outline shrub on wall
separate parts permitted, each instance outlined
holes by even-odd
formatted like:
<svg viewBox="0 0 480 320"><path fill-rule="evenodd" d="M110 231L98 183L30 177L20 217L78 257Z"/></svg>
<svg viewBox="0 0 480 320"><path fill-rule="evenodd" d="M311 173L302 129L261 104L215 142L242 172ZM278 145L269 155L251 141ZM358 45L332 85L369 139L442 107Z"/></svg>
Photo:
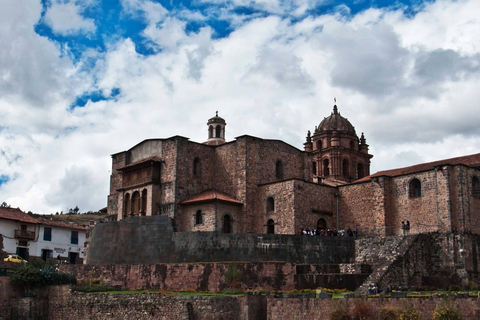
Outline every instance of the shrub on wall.
<svg viewBox="0 0 480 320"><path fill-rule="evenodd" d="M343 305L341 301L333 301L329 315L329 319L332 320L351 320L351 318Z"/></svg>
<svg viewBox="0 0 480 320"><path fill-rule="evenodd" d="M420 320L421 318L420 314L418 313L412 305L408 305L399 311L399 315L398 319L401 320Z"/></svg>
<svg viewBox="0 0 480 320"><path fill-rule="evenodd" d="M433 315L432 319L435 320L461 320L461 316L460 313L457 308L456 308L449 302L445 302L445 303L437 307L434 312Z"/></svg>
<svg viewBox="0 0 480 320"><path fill-rule="evenodd" d="M76 279L73 274L69 274L58 272L55 267L44 263L35 262L20 267L11 275L11 279L12 283L19 285L23 285L26 290L31 289L36 287L40 287L49 285L53 285L66 284L76 283Z"/></svg>
<svg viewBox="0 0 480 320"><path fill-rule="evenodd" d="M366 299L357 299L356 301L355 299L354 312L354 319L357 320L364 320L371 319L375 314L372 304Z"/></svg>
<svg viewBox="0 0 480 320"><path fill-rule="evenodd" d="M383 320L397 320L398 318L398 308L391 306L384 306L380 311L380 319Z"/></svg>

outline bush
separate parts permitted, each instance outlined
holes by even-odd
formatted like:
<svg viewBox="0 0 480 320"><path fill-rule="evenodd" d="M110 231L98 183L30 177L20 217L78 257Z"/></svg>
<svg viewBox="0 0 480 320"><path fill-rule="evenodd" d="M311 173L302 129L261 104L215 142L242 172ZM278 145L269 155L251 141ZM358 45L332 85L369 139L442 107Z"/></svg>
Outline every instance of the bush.
<svg viewBox="0 0 480 320"><path fill-rule="evenodd" d="M437 307L433 314L432 320L460 320L461 318L460 312L451 303L447 302L442 305Z"/></svg>
<svg viewBox="0 0 480 320"><path fill-rule="evenodd" d="M20 267L11 275L12 283L24 286L26 290L37 287L41 287L51 285L55 285L76 283L75 275L63 273L56 271L54 267L47 264L40 259L32 261L34 262Z"/></svg>
<svg viewBox="0 0 480 320"><path fill-rule="evenodd" d="M419 320L421 319L420 315L415 309L413 306L410 305L400 310L398 319L401 320Z"/></svg>
<svg viewBox="0 0 480 320"><path fill-rule="evenodd" d="M394 320L398 319L398 309L395 307L389 306L385 306L387 307L383 307L380 312L380 319L385 320Z"/></svg>
<svg viewBox="0 0 480 320"><path fill-rule="evenodd" d="M329 315L329 319L332 320L350 320L351 318L348 314L344 307L342 303L338 301L334 301L333 304L332 308Z"/></svg>
<svg viewBox="0 0 480 320"><path fill-rule="evenodd" d="M355 318L353 319L360 320L364 320L371 319L374 315L375 314L371 304L368 300L364 299L360 299L362 300L356 300L355 303L354 310L355 314Z"/></svg>

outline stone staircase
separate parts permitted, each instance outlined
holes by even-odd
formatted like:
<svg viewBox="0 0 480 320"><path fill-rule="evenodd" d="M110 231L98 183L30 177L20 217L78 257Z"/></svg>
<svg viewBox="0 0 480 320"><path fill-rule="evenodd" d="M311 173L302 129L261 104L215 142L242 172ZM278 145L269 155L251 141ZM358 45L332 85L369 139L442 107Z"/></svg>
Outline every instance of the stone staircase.
<svg viewBox="0 0 480 320"><path fill-rule="evenodd" d="M404 236L393 236L373 238L356 240L356 255L355 262L362 264L370 264L373 270L366 280L356 289L355 293L366 293L370 286L379 284L384 277L388 272L393 263L400 257L404 256L418 238L418 234L414 235Z"/></svg>

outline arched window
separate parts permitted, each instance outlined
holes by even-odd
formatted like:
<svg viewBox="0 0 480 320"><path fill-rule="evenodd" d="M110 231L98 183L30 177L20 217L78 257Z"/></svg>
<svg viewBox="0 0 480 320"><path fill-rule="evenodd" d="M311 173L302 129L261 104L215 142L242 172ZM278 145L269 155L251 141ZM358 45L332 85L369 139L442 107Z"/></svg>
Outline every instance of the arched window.
<svg viewBox="0 0 480 320"><path fill-rule="evenodd" d="M213 126L211 125L210 124L208 132L209 134L209 138L213 138Z"/></svg>
<svg viewBox="0 0 480 320"><path fill-rule="evenodd" d="M277 160L276 164L276 168L275 175L277 179L282 179L284 178L283 165L283 164L281 160Z"/></svg>
<svg viewBox="0 0 480 320"><path fill-rule="evenodd" d="M232 220L229 214L226 214L223 219L223 227L222 229L223 233L232 233Z"/></svg>
<svg viewBox="0 0 480 320"><path fill-rule="evenodd" d="M147 201L147 191L145 188L142 192L141 205L141 210L142 216L144 216L146 215Z"/></svg>
<svg viewBox="0 0 480 320"><path fill-rule="evenodd" d="M345 176L349 176L349 161L346 159L344 159L342 165L343 175Z"/></svg>
<svg viewBox="0 0 480 320"><path fill-rule="evenodd" d="M409 184L409 197L412 198L421 197L422 195L421 186L421 182L417 179L415 178L411 180Z"/></svg>
<svg viewBox="0 0 480 320"><path fill-rule="evenodd" d="M267 200L266 206L267 212L275 211L274 210L274 198L272 197L268 197Z"/></svg>
<svg viewBox="0 0 480 320"><path fill-rule="evenodd" d="M196 212L195 219L195 223L196 225L201 224L203 224L203 215L201 210L199 210Z"/></svg>
<svg viewBox="0 0 480 320"><path fill-rule="evenodd" d="M315 176L317 173L317 165L315 161L312 163L312 171Z"/></svg>
<svg viewBox="0 0 480 320"><path fill-rule="evenodd" d="M132 195L132 214L135 215L140 213L141 204L140 203L140 193L137 191L135 191Z"/></svg>
<svg viewBox="0 0 480 320"><path fill-rule="evenodd" d="M216 138L221 138L221 127L222 126L218 125L216 127Z"/></svg>
<svg viewBox="0 0 480 320"><path fill-rule="evenodd" d="M193 168L193 174L196 175L201 175L202 171L201 173L201 162L199 158L198 157L194 159Z"/></svg>
<svg viewBox="0 0 480 320"><path fill-rule="evenodd" d="M473 176L472 181L472 195L477 198L480 198L480 182L478 177L477 176Z"/></svg>
<svg viewBox="0 0 480 320"><path fill-rule="evenodd" d="M357 178L360 179L364 177L365 175L364 167L363 163L358 163L357 166Z"/></svg>
<svg viewBox="0 0 480 320"><path fill-rule="evenodd" d="M330 174L329 164L329 160L328 159L324 159L323 164L323 170L324 176L329 176Z"/></svg>
<svg viewBox="0 0 480 320"><path fill-rule="evenodd" d="M123 218L124 218L128 217L131 211L131 208L130 195L128 192L125 196L124 201L124 213Z"/></svg>
<svg viewBox="0 0 480 320"><path fill-rule="evenodd" d="M321 150L322 150L322 140L317 140L316 145L316 149Z"/></svg>
<svg viewBox="0 0 480 320"><path fill-rule="evenodd" d="M267 234L274 234L275 232L275 224L273 219L269 219L267 223Z"/></svg>
<svg viewBox="0 0 480 320"><path fill-rule="evenodd" d="M317 225L317 229L326 229L327 225L325 219L321 218L319 220L318 218Z"/></svg>

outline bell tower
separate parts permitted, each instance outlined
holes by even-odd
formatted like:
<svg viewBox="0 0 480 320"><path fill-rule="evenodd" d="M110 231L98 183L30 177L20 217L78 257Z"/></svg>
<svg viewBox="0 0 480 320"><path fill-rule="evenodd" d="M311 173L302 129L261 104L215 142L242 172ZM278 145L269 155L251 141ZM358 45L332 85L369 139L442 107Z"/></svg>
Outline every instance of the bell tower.
<svg viewBox="0 0 480 320"><path fill-rule="evenodd" d="M225 129L226 123L224 119L218 116L218 111L216 111L216 115L208 120L207 124L208 128L208 138L207 142L204 142L208 145L220 145L226 142L225 139Z"/></svg>

